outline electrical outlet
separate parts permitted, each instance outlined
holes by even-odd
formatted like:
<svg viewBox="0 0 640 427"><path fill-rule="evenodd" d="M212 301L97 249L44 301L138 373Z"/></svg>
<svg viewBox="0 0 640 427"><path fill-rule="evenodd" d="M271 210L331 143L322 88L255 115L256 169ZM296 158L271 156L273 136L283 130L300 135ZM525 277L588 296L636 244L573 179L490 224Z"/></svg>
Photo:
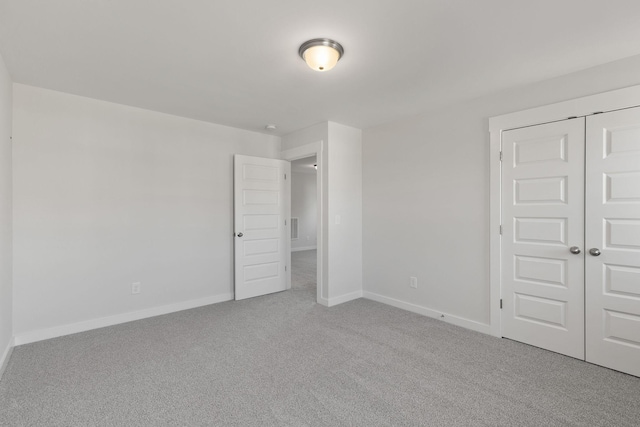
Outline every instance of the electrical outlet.
<svg viewBox="0 0 640 427"><path fill-rule="evenodd" d="M415 288L417 289L418 284L417 277L410 277L410 281L409 285L411 288Z"/></svg>
<svg viewBox="0 0 640 427"><path fill-rule="evenodd" d="M140 294L141 292L141 282L133 282L131 286L131 294Z"/></svg>

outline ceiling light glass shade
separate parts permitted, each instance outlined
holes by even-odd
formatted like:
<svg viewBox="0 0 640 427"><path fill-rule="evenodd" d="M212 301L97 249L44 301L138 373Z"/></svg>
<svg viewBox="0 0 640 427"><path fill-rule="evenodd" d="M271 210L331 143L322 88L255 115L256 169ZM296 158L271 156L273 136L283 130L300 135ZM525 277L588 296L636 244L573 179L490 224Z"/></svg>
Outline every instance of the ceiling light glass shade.
<svg viewBox="0 0 640 427"><path fill-rule="evenodd" d="M339 53L333 48L325 46L315 46L306 50L304 54L304 59L309 67L317 71L327 71L333 68L337 64L339 57Z"/></svg>
<svg viewBox="0 0 640 427"><path fill-rule="evenodd" d="M299 54L305 61L309 67L317 71L325 72L332 69L343 55L344 51L343 47L338 43L329 39L314 39L306 42L301 45L299 50Z"/></svg>

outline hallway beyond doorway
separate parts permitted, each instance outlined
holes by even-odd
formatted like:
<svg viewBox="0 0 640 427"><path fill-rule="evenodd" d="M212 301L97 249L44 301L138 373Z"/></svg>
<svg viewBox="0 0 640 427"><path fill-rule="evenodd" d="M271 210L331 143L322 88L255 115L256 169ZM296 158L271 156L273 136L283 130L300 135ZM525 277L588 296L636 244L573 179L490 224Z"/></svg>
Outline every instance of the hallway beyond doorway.
<svg viewBox="0 0 640 427"><path fill-rule="evenodd" d="M304 291L311 293L311 298L315 299L317 283L316 285L317 271L317 250L308 250L304 251L291 252L291 259L292 267L291 272L292 276L291 281L291 290Z"/></svg>

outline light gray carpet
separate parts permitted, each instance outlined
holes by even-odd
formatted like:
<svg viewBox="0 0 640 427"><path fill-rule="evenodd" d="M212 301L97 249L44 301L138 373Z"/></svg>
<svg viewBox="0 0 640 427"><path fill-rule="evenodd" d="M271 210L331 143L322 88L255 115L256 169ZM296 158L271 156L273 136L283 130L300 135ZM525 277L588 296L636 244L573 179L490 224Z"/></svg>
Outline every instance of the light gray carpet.
<svg viewBox="0 0 640 427"><path fill-rule="evenodd" d="M306 251L291 252L292 262L292 276L291 281L293 290L303 290L311 292L315 295L316 290L317 268L317 250L306 250Z"/></svg>
<svg viewBox="0 0 640 427"><path fill-rule="evenodd" d="M0 426L457 426L638 426L640 422L640 379L512 341L497 339L364 299L329 308L314 303L312 292L295 290L238 302L223 303L36 343L15 348L0 385Z"/></svg>

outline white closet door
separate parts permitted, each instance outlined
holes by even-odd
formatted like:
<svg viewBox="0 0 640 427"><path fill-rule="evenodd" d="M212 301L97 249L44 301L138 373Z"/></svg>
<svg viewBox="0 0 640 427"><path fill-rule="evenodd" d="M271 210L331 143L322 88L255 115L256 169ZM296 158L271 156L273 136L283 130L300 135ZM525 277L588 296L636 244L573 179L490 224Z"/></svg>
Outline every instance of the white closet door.
<svg viewBox="0 0 640 427"><path fill-rule="evenodd" d="M586 231L587 252L592 248L593 254L586 254L586 360L607 367L640 376L640 107L590 116L587 120L587 180Z"/></svg>
<svg viewBox="0 0 640 427"><path fill-rule="evenodd" d="M578 358L584 359L584 123L584 119L580 118L507 131L503 133L502 192L503 219L502 254L502 333L505 337ZM579 247L580 253L571 253L570 247Z"/></svg>

